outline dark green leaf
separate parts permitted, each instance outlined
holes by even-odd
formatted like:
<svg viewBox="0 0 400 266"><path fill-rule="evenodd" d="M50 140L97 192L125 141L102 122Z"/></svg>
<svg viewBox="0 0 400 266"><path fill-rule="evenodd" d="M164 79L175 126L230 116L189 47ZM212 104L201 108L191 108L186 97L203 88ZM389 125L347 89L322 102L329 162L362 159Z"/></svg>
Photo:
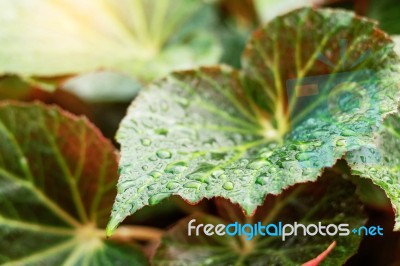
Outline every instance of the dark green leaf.
<svg viewBox="0 0 400 266"><path fill-rule="evenodd" d="M144 257L135 248L106 241L104 228L108 218L114 196L117 167L117 155L111 143L104 138L96 128L83 118L77 118L54 107L46 107L40 104L0 103L0 264L5 265L130 265L146 264Z"/></svg>
<svg viewBox="0 0 400 266"><path fill-rule="evenodd" d="M188 236L188 222L193 219L197 219L193 225L200 224L227 224L236 222L254 224L261 222L264 226L271 223L277 224L279 221L292 224L296 222L307 225L321 223L322 225L347 223L350 230L363 224L364 215L361 210L362 205L355 195L355 188L351 183L331 174L312 184L299 184L285 191L279 196L268 196L263 206L259 208L253 219L245 219L233 206L226 202L222 202L224 208L222 214L223 219L203 214L191 216L181 221L166 233L153 259L154 265L277 265L299 265L316 257L325 250L335 240L337 245L324 260L324 265L342 265L351 255L355 253L362 237L351 233L347 236L332 236L326 235L304 236L301 228L297 235L286 238L284 242L280 236L257 236L250 240L246 240L244 235L234 237L226 235L220 236L216 235L208 236L203 233L195 237L195 230L190 231L192 236Z"/></svg>
<svg viewBox="0 0 400 266"><path fill-rule="evenodd" d="M378 21L381 28L391 34L400 34L400 6L398 0L369 0L367 4L368 8L366 15Z"/></svg>

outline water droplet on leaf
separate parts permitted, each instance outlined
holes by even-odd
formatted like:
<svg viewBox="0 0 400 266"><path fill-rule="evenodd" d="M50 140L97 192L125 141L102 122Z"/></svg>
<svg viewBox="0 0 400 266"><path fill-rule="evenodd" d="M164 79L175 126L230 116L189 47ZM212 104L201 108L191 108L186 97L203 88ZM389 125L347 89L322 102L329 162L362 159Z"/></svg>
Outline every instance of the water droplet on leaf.
<svg viewBox="0 0 400 266"><path fill-rule="evenodd" d="M146 139L141 139L141 144L144 146L150 146L152 142L151 141L150 139L144 138Z"/></svg>
<svg viewBox="0 0 400 266"><path fill-rule="evenodd" d="M346 146L346 139L338 139L335 144L335 145L339 147L344 146Z"/></svg>
<svg viewBox="0 0 400 266"><path fill-rule="evenodd" d="M184 186L186 188L192 188L196 189L200 188L201 184L202 183L196 182L187 182L189 183L185 183Z"/></svg>
<svg viewBox="0 0 400 266"><path fill-rule="evenodd" d="M343 130L341 135L344 136L355 136L357 135L355 131L349 129L345 129Z"/></svg>
<svg viewBox="0 0 400 266"><path fill-rule="evenodd" d="M175 188L179 187L179 183L171 181L172 182L169 182L166 186L167 189L172 190L177 189Z"/></svg>
<svg viewBox="0 0 400 266"><path fill-rule="evenodd" d="M215 171L211 174L213 176L211 177L217 178L224 173L224 170L220 169Z"/></svg>
<svg viewBox="0 0 400 266"><path fill-rule="evenodd" d="M168 165L166 167L164 171L164 172L173 174L177 174L181 173L187 169L187 163L183 161L178 161L180 162L175 162Z"/></svg>
<svg viewBox="0 0 400 266"><path fill-rule="evenodd" d="M129 180L123 182L119 184L118 185L118 191L120 192L124 192L128 189L132 187L134 187L135 183L135 181Z"/></svg>
<svg viewBox="0 0 400 266"><path fill-rule="evenodd" d="M165 137L168 133L168 130L164 128L157 128L159 129L155 129L154 132L159 135L164 135Z"/></svg>
<svg viewBox="0 0 400 266"><path fill-rule="evenodd" d="M158 171L153 171L148 174L151 176L155 179L157 179L162 176L162 173Z"/></svg>
<svg viewBox="0 0 400 266"><path fill-rule="evenodd" d="M156 152L157 157L159 157L161 159L170 159L172 157L172 153L169 150L163 149L164 150L160 150Z"/></svg>
<svg viewBox="0 0 400 266"><path fill-rule="evenodd" d="M263 167L264 166L268 165L268 162L266 160L258 159L260 160L255 160L249 163L246 167L246 168L250 169L257 170Z"/></svg>
<svg viewBox="0 0 400 266"><path fill-rule="evenodd" d="M261 175L257 177L255 183L261 185L265 185L266 182L265 181L266 176L262 175Z"/></svg>
<svg viewBox="0 0 400 266"><path fill-rule="evenodd" d="M159 203L164 199L172 195L170 194L172 193L158 193L160 194L156 194L150 197L148 203L149 201L149 205L155 205Z"/></svg>
<svg viewBox="0 0 400 266"><path fill-rule="evenodd" d="M234 184L232 182L228 181L223 184L223 188L226 190L232 190L234 188Z"/></svg>

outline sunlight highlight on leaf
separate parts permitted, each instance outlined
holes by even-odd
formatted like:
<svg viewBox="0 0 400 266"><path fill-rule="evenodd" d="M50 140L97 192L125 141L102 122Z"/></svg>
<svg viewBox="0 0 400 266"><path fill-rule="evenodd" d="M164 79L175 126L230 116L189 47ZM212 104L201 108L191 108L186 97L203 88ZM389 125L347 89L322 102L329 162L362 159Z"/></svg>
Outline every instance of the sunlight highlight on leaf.
<svg viewBox="0 0 400 266"><path fill-rule="evenodd" d="M212 32L210 24L214 15L210 5L205 5L202 1L182 0L131 0L127 1L77 0L16 0L3 2L0 12L0 40L2 47L0 54L0 74L14 74L24 78L39 77L50 77L88 72L103 69L116 70L128 74L140 82L146 82L164 75L172 70L182 69L199 65L216 63L221 52L216 36Z"/></svg>

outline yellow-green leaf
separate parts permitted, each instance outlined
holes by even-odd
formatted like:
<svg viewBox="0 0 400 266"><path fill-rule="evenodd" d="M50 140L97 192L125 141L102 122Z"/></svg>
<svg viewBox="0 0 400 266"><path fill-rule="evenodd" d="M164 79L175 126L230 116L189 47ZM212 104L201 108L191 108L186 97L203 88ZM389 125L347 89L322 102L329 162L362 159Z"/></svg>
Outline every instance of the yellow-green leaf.
<svg viewBox="0 0 400 266"><path fill-rule="evenodd" d="M192 67L198 64L208 64L217 62L220 52L220 48L212 31L208 30L210 17L213 16L209 6L200 1L190 0L164 1L152 0L105 1L99 0L16 0L3 2L0 12L0 42L2 46L0 53L0 74L15 74L26 78L40 76L49 77L87 72L105 68L125 72L140 81L147 81L166 74L173 69L178 69Z"/></svg>

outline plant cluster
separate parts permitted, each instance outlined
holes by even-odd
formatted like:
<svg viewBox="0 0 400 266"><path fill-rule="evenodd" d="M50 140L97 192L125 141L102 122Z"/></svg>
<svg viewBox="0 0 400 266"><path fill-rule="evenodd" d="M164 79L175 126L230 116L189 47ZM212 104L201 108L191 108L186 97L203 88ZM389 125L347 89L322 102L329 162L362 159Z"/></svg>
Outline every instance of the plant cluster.
<svg viewBox="0 0 400 266"><path fill-rule="evenodd" d="M242 2L218 3L236 16L238 26L234 31L222 22L213 2L178 0L84 1L19 0L2 3L0 38L0 99L0 263L6 265L209 265L314 265L321 263L328 265L355 264L362 260L354 255L379 236L301 235L286 238L239 235L233 236L203 233L197 236L188 235L190 221L216 228L221 224L293 223L312 224L349 224L349 230L367 225L383 226L384 235L399 239L400 217L400 60L391 37L379 28L376 22L344 10L320 8L301 8L271 19L262 1L256 1L252 9L241 9ZM244 46L245 33L256 23L247 19L257 15L258 21L269 20L251 34ZM392 261L399 263L395 245L388 252ZM115 143L108 139L119 122ZM134 98L125 115L126 104L114 104ZM372 210L386 217L380 220L371 214Z"/></svg>

